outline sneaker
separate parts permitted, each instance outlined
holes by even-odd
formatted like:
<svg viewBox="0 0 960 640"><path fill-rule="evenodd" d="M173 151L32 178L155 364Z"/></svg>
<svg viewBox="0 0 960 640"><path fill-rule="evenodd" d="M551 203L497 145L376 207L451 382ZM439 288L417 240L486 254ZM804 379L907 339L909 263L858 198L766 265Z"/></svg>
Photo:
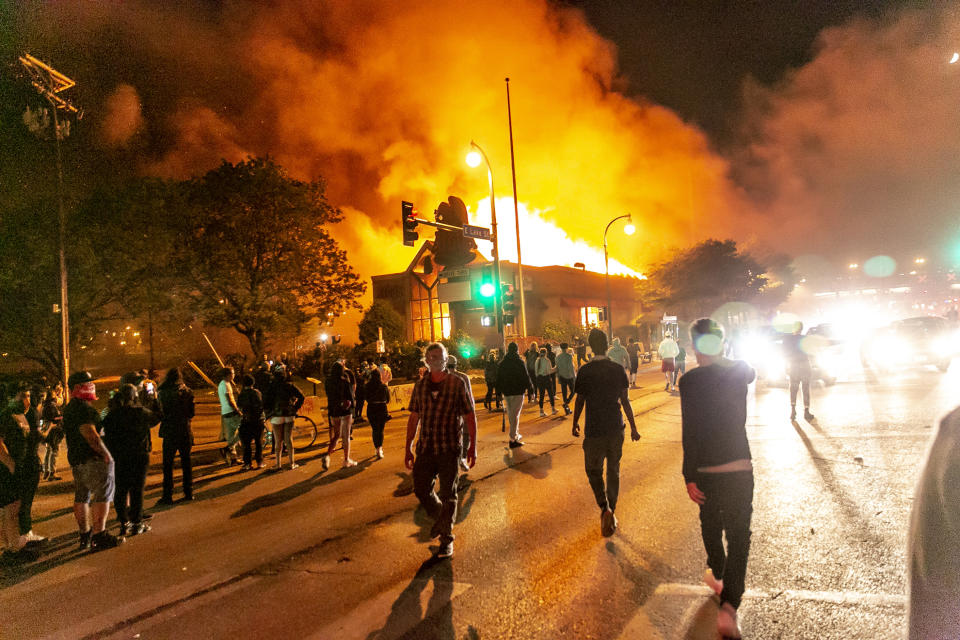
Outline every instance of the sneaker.
<svg viewBox="0 0 960 640"><path fill-rule="evenodd" d="M195 501L195 497L191 494L192 495L186 495L181 498L179 502L190 502Z"/></svg>
<svg viewBox="0 0 960 640"><path fill-rule="evenodd" d="M797 417L797 413L795 407L792 407L790 415L790 419L791 421L795 421Z"/></svg>
<svg viewBox="0 0 960 640"><path fill-rule="evenodd" d="M511 440L508 446L511 448L516 448L524 446L523 443L518 440Z"/></svg>
<svg viewBox="0 0 960 640"><path fill-rule="evenodd" d="M324 455L321 459L321 465L323 470L328 470L330 465L330 456L328 455Z"/></svg>
<svg viewBox="0 0 960 640"><path fill-rule="evenodd" d="M569 407L570 406L564 406L565 415L571 415L572 413L572 412Z"/></svg>
<svg viewBox="0 0 960 640"><path fill-rule="evenodd" d="M243 464L241 468L241 471L247 471L251 470L251 465L245 464Z"/></svg>
<svg viewBox="0 0 960 640"><path fill-rule="evenodd" d="M261 466L261 465L259 462L255 461L251 464L251 468L254 470L259 470Z"/></svg>
<svg viewBox="0 0 960 640"><path fill-rule="evenodd" d="M435 554L435 558L448 558L453 556L454 552L453 540L445 543L441 543Z"/></svg>
<svg viewBox="0 0 960 640"><path fill-rule="evenodd" d="M549 415L555 415L559 412L558 411L556 408L552 408L551 410L551 414Z"/></svg>
<svg viewBox="0 0 960 640"><path fill-rule="evenodd" d="M172 505L174 504L174 500L170 497L165 496L159 499L156 504L157 506Z"/></svg>
<svg viewBox="0 0 960 640"><path fill-rule="evenodd" d="M813 421L816 417L807 409L805 409L804 414L804 419L809 422L809 421Z"/></svg>
<svg viewBox="0 0 960 640"><path fill-rule="evenodd" d="M95 551L116 547L125 542L125 537L121 536L115 536L105 531L92 535L91 541L92 549Z"/></svg>
<svg viewBox="0 0 960 640"><path fill-rule="evenodd" d="M612 536L615 528L614 519L614 514L609 508L602 510L601 517L601 532L602 536L607 537Z"/></svg>
<svg viewBox="0 0 960 640"><path fill-rule="evenodd" d="M341 468L348 468L357 466L357 462L351 459L346 459L343 464Z"/></svg>
<svg viewBox="0 0 960 640"><path fill-rule="evenodd" d="M35 534L31 529L25 536L28 543L31 542L39 543L45 541L46 537Z"/></svg>
<svg viewBox="0 0 960 640"><path fill-rule="evenodd" d="M376 451L376 456L379 460L384 458L384 454L383 449L382 447L378 447Z"/></svg>
<svg viewBox="0 0 960 640"><path fill-rule="evenodd" d="M703 582L713 591L718 595L720 595L723 589L723 583L722 579L717 579L710 568L707 568L703 576Z"/></svg>
<svg viewBox="0 0 960 640"><path fill-rule="evenodd" d="M130 527L130 531L129 535L134 536L142 534L150 531L151 528L148 524L141 522L137 523L131 523Z"/></svg>
<svg viewBox="0 0 960 640"><path fill-rule="evenodd" d="M722 637L727 638L739 639L742 637L737 618L737 612L730 603L723 603L721 606L717 616L717 628Z"/></svg>
<svg viewBox="0 0 960 640"><path fill-rule="evenodd" d="M542 410L540 410L539 416L542 417L546 417L547 414Z"/></svg>
<svg viewBox="0 0 960 640"><path fill-rule="evenodd" d="M459 460L459 466L460 468L464 473L469 472L470 468L468 462L466 458L461 457Z"/></svg>
<svg viewBox="0 0 960 640"><path fill-rule="evenodd" d="M128 533L128 528L130 525L130 523L124 521L120 521L119 524L118 535L122 536L126 536Z"/></svg>
<svg viewBox="0 0 960 640"><path fill-rule="evenodd" d="M92 533L88 529L88 531L79 533L79 546L81 550L87 550L91 548Z"/></svg>
<svg viewBox="0 0 960 640"><path fill-rule="evenodd" d="M296 463L292 463L289 468L292 470L299 468L300 465Z"/></svg>

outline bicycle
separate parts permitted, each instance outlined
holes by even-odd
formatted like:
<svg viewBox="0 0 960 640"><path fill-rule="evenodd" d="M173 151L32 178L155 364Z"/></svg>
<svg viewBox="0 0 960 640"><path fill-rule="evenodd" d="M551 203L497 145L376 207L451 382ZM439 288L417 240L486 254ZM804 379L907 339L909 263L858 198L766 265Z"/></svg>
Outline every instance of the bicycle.
<svg viewBox="0 0 960 640"><path fill-rule="evenodd" d="M318 429L314 420L307 416L298 414L295 418L293 425L292 439L295 452L301 452L312 446L315 442L318 436ZM267 446L270 445L270 455L275 453L275 445L272 428L268 420L268 427L264 430L263 439L263 450L266 451Z"/></svg>

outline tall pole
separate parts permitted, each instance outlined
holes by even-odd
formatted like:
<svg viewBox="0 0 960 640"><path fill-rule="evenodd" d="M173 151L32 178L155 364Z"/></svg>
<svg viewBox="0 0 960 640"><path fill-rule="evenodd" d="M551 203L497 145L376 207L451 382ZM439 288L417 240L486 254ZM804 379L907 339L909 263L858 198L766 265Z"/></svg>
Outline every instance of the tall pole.
<svg viewBox="0 0 960 640"><path fill-rule="evenodd" d="M626 214L613 218L606 226L603 236L603 242L605 265L605 276L607 299L606 315L608 344L612 344L612 302L609 273L608 256L607 233L611 225L619 219L631 219L631 214Z"/></svg>
<svg viewBox="0 0 960 640"><path fill-rule="evenodd" d="M525 337L527 333L525 310L525 295L524 291L519 218L515 160L514 151L514 143L512 129L512 119L509 82L509 77L505 78L508 113L508 123L510 143L513 195L515 213L517 256L517 270L519 283L520 303L520 335Z"/></svg>
<svg viewBox="0 0 960 640"><path fill-rule="evenodd" d="M66 220L63 193L63 175L60 138L61 134L57 106L53 104L53 113L56 160L58 180L58 224L60 288L61 343L63 386L66 394L70 391L67 382L70 372L70 339L68 293L68 283L65 250Z"/></svg>
<svg viewBox="0 0 960 640"><path fill-rule="evenodd" d="M61 139L69 134L69 122L65 122L61 129L59 110L75 114L79 120L83 113L67 99L58 94L76 85L75 81L29 54L25 53L17 58L29 76L31 84L52 106L58 187L58 229L60 284L61 344L62 372L64 389L68 391L68 382L70 367L70 351L69 314L66 259L65 255L66 217L64 202L63 170L61 148Z"/></svg>
<svg viewBox="0 0 960 640"><path fill-rule="evenodd" d="M494 186L492 168L488 158L483 149L472 140L470 145L480 153L487 167L491 207L491 218L493 253L495 278L494 309L500 341L501 354L505 353L506 347L502 314L502 293L501 274L499 256L497 225Z"/></svg>

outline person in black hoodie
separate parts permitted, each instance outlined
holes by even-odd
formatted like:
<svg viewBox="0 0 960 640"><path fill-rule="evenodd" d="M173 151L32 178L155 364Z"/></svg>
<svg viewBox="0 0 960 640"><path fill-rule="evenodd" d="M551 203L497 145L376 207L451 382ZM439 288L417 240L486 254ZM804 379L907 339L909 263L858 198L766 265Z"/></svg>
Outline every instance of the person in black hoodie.
<svg viewBox="0 0 960 640"><path fill-rule="evenodd" d="M330 457L336 446L338 439L342 439L344 455L343 468L356 466L356 462L350 458L350 438L352 423L354 398L351 380L341 360L333 364L325 382L325 391L328 403L328 417L331 429L331 434L328 449L322 460L322 464L324 471L330 467Z"/></svg>
<svg viewBox="0 0 960 640"><path fill-rule="evenodd" d="M263 408L263 400L261 392L255 388L255 381L252 375L244 375L241 381L243 387L238 397L237 402L242 414L242 418L239 430L241 443L243 450L243 465L242 470L259 469L262 464L262 438L264 429ZM255 455L252 454L255 448Z"/></svg>
<svg viewBox="0 0 960 640"><path fill-rule="evenodd" d="M149 531L150 527L143 520L143 496L151 446L150 429L160 421L160 416L140 406L137 388L131 384L123 384L118 392L119 402L104 418L104 441L115 461L116 489L114 504L122 535L136 535Z"/></svg>
<svg viewBox="0 0 960 640"><path fill-rule="evenodd" d="M387 407L390 399L389 389L383 382L379 371L374 368L370 373L366 384L367 416L371 426L374 446L376 450L377 459L383 459L384 455L383 448L384 430L388 417Z"/></svg>
<svg viewBox="0 0 960 640"><path fill-rule="evenodd" d="M193 501L192 484L192 466L191 451L193 444L193 436L191 428L191 421L195 414L195 403L193 393L182 381L180 369L174 367L169 370L160 386L158 395L162 413L162 417L159 435L163 441L162 449L163 483L162 496L158 504L173 504L173 467L175 456L180 455L184 501Z"/></svg>
<svg viewBox="0 0 960 640"><path fill-rule="evenodd" d="M531 386L531 381L527 366L519 354L518 344L511 342L508 346L507 352L499 364L496 382L496 388L504 397L505 411L510 431L510 448L522 447L521 437L519 433L519 420L524 401L524 396Z"/></svg>
<svg viewBox="0 0 960 640"><path fill-rule="evenodd" d="M484 376L487 392L483 404L490 411L502 411L502 394L496 385L497 373L499 365L495 351L491 350L487 355L484 365Z"/></svg>
<svg viewBox="0 0 960 640"><path fill-rule="evenodd" d="M295 462L292 437L294 420L305 399L302 393L289 379L286 368L279 368L274 370L274 378L263 397L263 407L270 420L274 435L274 448L276 455L276 469L280 471L283 450L287 450L291 469L295 469L299 466Z"/></svg>

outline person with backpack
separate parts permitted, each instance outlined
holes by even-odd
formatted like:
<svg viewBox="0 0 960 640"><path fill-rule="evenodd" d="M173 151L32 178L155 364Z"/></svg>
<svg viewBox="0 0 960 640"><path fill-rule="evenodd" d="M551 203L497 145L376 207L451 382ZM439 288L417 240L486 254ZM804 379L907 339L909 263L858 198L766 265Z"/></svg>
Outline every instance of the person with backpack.
<svg viewBox="0 0 960 640"><path fill-rule="evenodd" d="M262 452L262 439L264 428L263 405L263 398L261 392L256 388L254 376L246 375L241 380L242 388L237 400L242 416L239 432L243 458L242 470L260 469L263 461Z"/></svg>
<svg viewBox="0 0 960 640"><path fill-rule="evenodd" d="M272 382L263 398L263 406L269 418L274 435L274 448L276 455L276 471L281 469L282 456L283 450L287 450L291 470L298 467L295 460L292 436L295 417L305 399L301 391L291 382L286 368L275 368Z"/></svg>

